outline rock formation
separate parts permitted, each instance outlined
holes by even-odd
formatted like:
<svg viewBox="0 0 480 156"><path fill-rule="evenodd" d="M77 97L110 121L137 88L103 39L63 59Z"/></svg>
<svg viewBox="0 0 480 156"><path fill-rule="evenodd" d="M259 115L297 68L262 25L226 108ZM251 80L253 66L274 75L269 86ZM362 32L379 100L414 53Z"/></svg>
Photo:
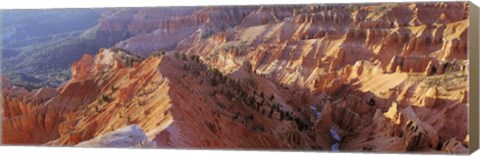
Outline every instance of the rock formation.
<svg viewBox="0 0 480 156"><path fill-rule="evenodd" d="M125 32L126 39L117 43L115 48L101 50L95 55L85 55L72 65L72 79L56 89L48 88L31 91L8 84L8 80L2 77L2 93L4 97L2 122L3 142L9 144L83 145L102 146L143 147L150 139L158 147L244 149L309 149L349 151L452 153L466 153L468 148L468 126L467 121L468 99L466 34L468 29L468 2L438 2L434 3L405 3L337 5L219 7L198 7L160 10L150 9L121 9L110 11L103 16L98 28L105 32ZM139 139L116 138L115 134L136 135ZM134 124L138 126L119 129Z"/></svg>

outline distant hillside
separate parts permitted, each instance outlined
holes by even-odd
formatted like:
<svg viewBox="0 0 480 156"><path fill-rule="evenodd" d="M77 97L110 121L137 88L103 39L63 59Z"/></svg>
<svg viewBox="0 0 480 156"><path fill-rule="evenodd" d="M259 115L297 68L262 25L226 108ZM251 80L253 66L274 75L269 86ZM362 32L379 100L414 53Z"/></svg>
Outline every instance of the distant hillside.
<svg viewBox="0 0 480 156"><path fill-rule="evenodd" d="M92 52L104 45L91 42L95 40L95 36L91 36L82 35L88 30L92 30L98 22L98 20L106 9L68 9L54 9L50 10L7 10L0 13L2 17L2 34L1 38L3 46L2 53L3 56L2 61L3 73L7 73L14 84L31 88L38 88L44 86L56 86L70 77L69 71L69 67L73 61L78 59L86 52ZM36 81L27 81L33 79Z"/></svg>
<svg viewBox="0 0 480 156"><path fill-rule="evenodd" d="M26 46L40 42L49 40L55 37L73 35L71 32L83 31L96 25L101 15L106 9L54 9L50 10L9 10L1 12L2 18L2 40L5 46L12 47L17 47Z"/></svg>
<svg viewBox="0 0 480 156"><path fill-rule="evenodd" d="M198 8L190 7L180 9L165 8L158 12L157 9L122 8L112 9L60 9L38 10L9 10L0 12L0 16L2 16L2 35L1 39L3 46L2 52L3 56L2 61L3 73L7 75L11 80L13 84L31 89L35 89L46 86L56 87L67 80L71 78L70 68L73 62L79 59L84 54L94 54L101 48L114 46L117 43L139 34L153 32L164 21L174 17L188 15ZM156 16L144 16L153 12Z"/></svg>

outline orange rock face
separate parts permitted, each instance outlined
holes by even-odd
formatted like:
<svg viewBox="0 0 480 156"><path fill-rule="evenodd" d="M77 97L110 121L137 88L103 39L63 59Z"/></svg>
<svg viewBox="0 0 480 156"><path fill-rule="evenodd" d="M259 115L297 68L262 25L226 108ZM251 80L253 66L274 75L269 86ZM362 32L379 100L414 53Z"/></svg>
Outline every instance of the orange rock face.
<svg viewBox="0 0 480 156"><path fill-rule="evenodd" d="M351 151L451 153L468 153L468 129L467 118L468 104L467 57L468 3L458 2L441 2L437 3L398 3L356 5L215 7L183 8L173 12L151 9L122 9L106 12L98 28L107 31L117 31L128 32L129 38L116 44L127 51L103 48L94 56L86 55L72 65L72 79L57 89L48 88L32 91L9 85L7 78L2 78L2 93L5 98L3 105L2 134L3 143L14 144L76 145L81 142L100 142L118 129L131 125L141 128L156 147L185 148L258 149L303 149ZM124 146L142 147L136 143ZM165 50L165 53L151 52Z"/></svg>

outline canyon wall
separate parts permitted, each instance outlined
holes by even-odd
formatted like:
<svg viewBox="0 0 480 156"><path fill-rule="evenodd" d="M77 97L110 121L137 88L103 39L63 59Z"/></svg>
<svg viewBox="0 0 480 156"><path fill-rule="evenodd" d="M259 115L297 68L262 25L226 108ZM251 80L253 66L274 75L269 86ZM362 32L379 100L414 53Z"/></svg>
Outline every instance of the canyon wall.
<svg viewBox="0 0 480 156"><path fill-rule="evenodd" d="M392 3L382 4L263 6L188 7L170 10L147 8L137 9L127 8L110 11L104 14L97 28L102 31L126 37L116 44L116 48L102 49L95 55L85 55L72 65L72 79L58 88L45 88L31 91L8 84L8 79L2 77L4 95L2 126L4 144L82 145L87 143L97 147L104 138L119 131L127 135L139 134L140 142L155 142L149 147L186 148L258 149L300 149L346 151L453 153L468 153L468 126L467 122L468 98L468 63L467 58L468 2L437 2L432 3ZM132 132L119 129L130 125L138 125ZM136 141L131 146L140 147ZM138 132L140 127L144 134Z"/></svg>

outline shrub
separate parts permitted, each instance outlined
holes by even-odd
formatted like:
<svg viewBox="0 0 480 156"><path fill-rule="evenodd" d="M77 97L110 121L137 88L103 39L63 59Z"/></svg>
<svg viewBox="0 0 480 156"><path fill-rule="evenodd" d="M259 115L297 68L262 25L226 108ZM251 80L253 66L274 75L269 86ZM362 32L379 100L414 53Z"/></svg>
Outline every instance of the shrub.
<svg viewBox="0 0 480 156"><path fill-rule="evenodd" d="M253 114L249 114L249 117L248 115L246 119L250 121L255 119L254 115Z"/></svg>
<svg viewBox="0 0 480 156"><path fill-rule="evenodd" d="M107 95L101 95L101 99L106 102L109 102L110 100L109 96Z"/></svg>
<svg viewBox="0 0 480 156"><path fill-rule="evenodd" d="M116 90L116 87L113 85L111 85L110 88L112 92Z"/></svg>
<svg viewBox="0 0 480 156"><path fill-rule="evenodd" d="M211 86L217 86L218 84L218 82L216 78L214 76L210 81Z"/></svg>
<svg viewBox="0 0 480 156"><path fill-rule="evenodd" d="M214 97L217 93L216 89L215 91L214 89L211 94L210 92L210 96Z"/></svg>
<svg viewBox="0 0 480 156"><path fill-rule="evenodd" d="M233 115L233 120L235 120L239 118L241 114L239 113L241 112L236 112L234 116Z"/></svg>
<svg viewBox="0 0 480 156"><path fill-rule="evenodd" d="M98 98L97 101L98 104L102 105L103 103L102 99L100 98Z"/></svg>
<svg viewBox="0 0 480 156"><path fill-rule="evenodd" d="M195 62L200 63L200 57L197 55L192 55L191 58L191 60Z"/></svg>
<svg viewBox="0 0 480 156"><path fill-rule="evenodd" d="M127 123L131 123L132 119L130 115L128 116L127 117Z"/></svg>
<svg viewBox="0 0 480 156"><path fill-rule="evenodd" d="M119 47L114 47L110 49L112 50L112 51L116 53L121 52L129 53L131 52L127 50Z"/></svg>
<svg viewBox="0 0 480 156"><path fill-rule="evenodd" d="M187 55L183 53L181 55L181 59L185 61L187 61Z"/></svg>
<svg viewBox="0 0 480 156"><path fill-rule="evenodd" d="M274 110L273 108L270 109L269 118L273 118L272 117Z"/></svg>
<svg viewBox="0 0 480 156"><path fill-rule="evenodd" d="M106 95L102 95L97 99L97 103L101 105L102 105L106 102L109 102L110 100L110 98Z"/></svg>
<svg viewBox="0 0 480 156"><path fill-rule="evenodd" d="M256 125L256 129L257 129L262 132L266 131L265 130L264 125L262 124L258 124Z"/></svg>
<svg viewBox="0 0 480 156"><path fill-rule="evenodd" d="M302 121L302 120L298 118L294 118L294 122L295 122L299 130L302 131L306 129L308 129L308 125Z"/></svg>
<svg viewBox="0 0 480 156"><path fill-rule="evenodd" d="M270 98L270 100L273 100L275 97L273 93L272 94Z"/></svg>
<svg viewBox="0 0 480 156"><path fill-rule="evenodd" d="M151 56L154 57L158 57L159 55L159 53L155 51L151 53Z"/></svg>
<svg viewBox="0 0 480 156"><path fill-rule="evenodd" d="M374 98L370 98L368 103L370 106L374 106L376 103L376 102Z"/></svg>
<svg viewBox="0 0 480 156"><path fill-rule="evenodd" d="M125 65L130 68L131 67L133 67L134 62L133 58L129 57L127 57L125 61Z"/></svg>

